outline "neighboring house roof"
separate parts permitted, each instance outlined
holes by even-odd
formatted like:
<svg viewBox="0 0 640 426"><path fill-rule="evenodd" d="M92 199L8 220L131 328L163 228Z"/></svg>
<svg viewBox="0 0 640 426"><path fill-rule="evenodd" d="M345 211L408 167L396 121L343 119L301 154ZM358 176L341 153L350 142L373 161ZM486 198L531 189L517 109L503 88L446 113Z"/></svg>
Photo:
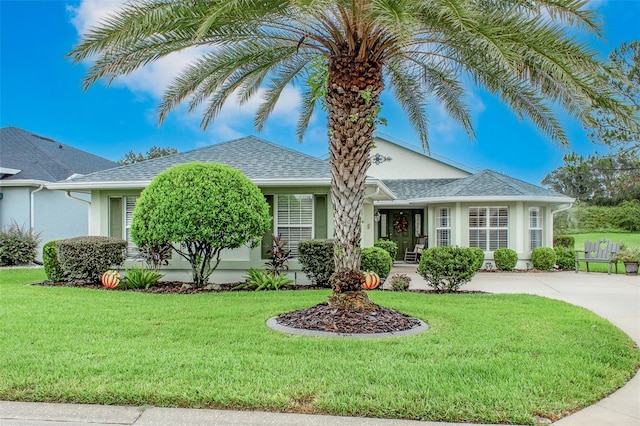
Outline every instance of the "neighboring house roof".
<svg viewBox="0 0 640 426"><path fill-rule="evenodd" d="M15 127L0 128L0 172L0 184L21 181L34 181L53 182L65 179L76 174L86 174L114 167L119 164L104 158L72 147L49 138L43 137Z"/></svg>
<svg viewBox="0 0 640 426"><path fill-rule="evenodd" d="M397 195L399 201L422 202L439 202L509 200L532 200L558 202L573 202L574 199L547 189L527 183L517 179L489 170L484 170L465 178L453 179L405 180L386 180L382 181Z"/></svg>
<svg viewBox="0 0 640 426"><path fill-rule="evenodd" d="M216 162L229 165L239 170L252 180L289 180L330 179L330 171L329 164L325 162L304 154L263 140L252 136L242 138L190 151L157 158L98 172L88 175L70 179L66 183L73 185L90 185L94 183L129 183L144 187L159 173L175 165L193 162Z"/></svg>

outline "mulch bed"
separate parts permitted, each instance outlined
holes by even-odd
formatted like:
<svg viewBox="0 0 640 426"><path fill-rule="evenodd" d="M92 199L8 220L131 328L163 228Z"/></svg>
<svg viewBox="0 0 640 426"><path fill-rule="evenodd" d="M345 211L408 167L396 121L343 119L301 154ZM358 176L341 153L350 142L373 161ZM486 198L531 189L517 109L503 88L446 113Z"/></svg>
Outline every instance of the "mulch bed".
<svg viewBox="0 0 640 426"><path fill-rule="evenodd" d="M279 315L275 318L279 324L294 328L329 332L354 334L396 332L412 329L420 325L420 321L393 309L387 308L373 304L366 308L349 310L332 308L326 301L312 307Z"/></svg>

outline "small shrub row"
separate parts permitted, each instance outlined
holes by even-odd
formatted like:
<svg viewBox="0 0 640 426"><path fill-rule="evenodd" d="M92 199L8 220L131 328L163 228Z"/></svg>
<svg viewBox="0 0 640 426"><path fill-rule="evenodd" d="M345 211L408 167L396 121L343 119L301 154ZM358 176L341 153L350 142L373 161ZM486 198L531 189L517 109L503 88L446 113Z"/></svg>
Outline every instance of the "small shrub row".
<svg viewBox="0 0 640 426"><path fill-rule="evenodd" d="M13 221L7 229L0 230L0 266L10 266L24 264L28 264L36 259L37 252L37 248L40 241L40 234L17 224L17 222Z"/></svg>

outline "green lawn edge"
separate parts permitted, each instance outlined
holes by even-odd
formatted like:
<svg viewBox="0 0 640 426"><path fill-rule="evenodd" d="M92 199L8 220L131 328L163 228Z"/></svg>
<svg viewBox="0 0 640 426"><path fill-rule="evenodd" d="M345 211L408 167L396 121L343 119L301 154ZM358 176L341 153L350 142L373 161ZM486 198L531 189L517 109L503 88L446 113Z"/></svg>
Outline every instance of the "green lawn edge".
<svg viewBox="0 0 640 426"><path fill-rule="evenodd" d="M283 335L266 327L265 320L279 313L306 307L326 300L329 291L291 291L248 293L217 293L193 295L157 295L131 292L31 286L25 284L45 279L41 269L0 270L0 346L4 356L0 368L0 400L7 400L261 410L457 422L534 424L536 415L554 420L592 404L624 385L640 367L640 353L634 342L614 325L585 309L537 296L464 294L438 295L370 291L371 300L427 321L431 330L416 336L372 340L336 339Z"/></svg>

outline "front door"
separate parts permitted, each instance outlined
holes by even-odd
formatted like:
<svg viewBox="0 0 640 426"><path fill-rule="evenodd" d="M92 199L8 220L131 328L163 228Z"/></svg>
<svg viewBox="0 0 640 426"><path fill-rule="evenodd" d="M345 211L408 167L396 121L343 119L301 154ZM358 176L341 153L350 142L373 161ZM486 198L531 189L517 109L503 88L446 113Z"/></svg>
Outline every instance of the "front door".
<svg viewBox="0 0 640 426"><path fill-rule="evenodd" d="M416 226L415 222L417 213L419 218L421 211L417 210L397 209L399 210L381 210L382 217L386 219L384 225L380 224L385 228L381 227L379 235L395 242L398 246L398 252L395 260L404 260L406 250L412 251L416 243ZM422 229L420 224L418 224L418 229Z"/></svg>

